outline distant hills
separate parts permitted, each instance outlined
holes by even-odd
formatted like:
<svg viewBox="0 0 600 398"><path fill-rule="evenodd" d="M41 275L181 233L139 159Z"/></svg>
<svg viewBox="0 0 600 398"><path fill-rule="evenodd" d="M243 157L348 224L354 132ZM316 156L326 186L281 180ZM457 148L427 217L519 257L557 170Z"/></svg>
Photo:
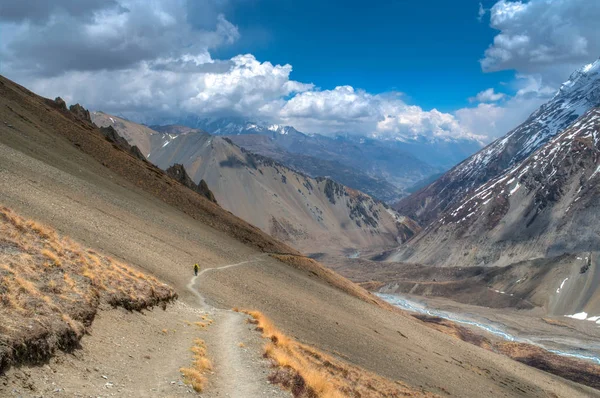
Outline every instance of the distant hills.
<svg viewBox="0 0 600 398"><path fill-rule="evenodd" d="M181 164L193 182L199 185L203 180L213 193L216 200L221 206L277 238L289 243L302 250L311 253L324 251L350 254L365 248L391 248L411 237L420 229L415 222L398 214L382 202L368 195L326 177L312 178L270 158L250 152L237 146L229 137L213 136L199 129L180 126L154 126L157 131L117 117L94 111L91 118L99 126L113 127L131 144L140 148L149 161L166 170L175 164Z"/></svg>
<svg viewBox="0 0 600 398"><path fill-rule="evenodd" d="M323 176L330 177L346 185L369 194L387 202L393 202L407 194L407 189L434 175L446 170L481 148L482 144L475 139L463 138L447 138L403 137L393 140L385 140L350 134L338 134L332 137L316 134L305 134L292 127L248 120L240 117L206 118L190 116L162 122L162 124L182 125L202 130L214 135L227 136L238 145L255 153L270 157L313 177ZM151 127L156 129L158 125Z"/></svg>

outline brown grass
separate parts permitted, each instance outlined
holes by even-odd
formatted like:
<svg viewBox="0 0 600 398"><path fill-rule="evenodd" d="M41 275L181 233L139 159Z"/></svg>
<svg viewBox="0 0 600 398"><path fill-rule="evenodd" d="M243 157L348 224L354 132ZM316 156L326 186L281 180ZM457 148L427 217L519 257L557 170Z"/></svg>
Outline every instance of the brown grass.
<svg viewBox="0 0 600 398"><path fill-rule="evenodd" d="M320 352L314 348L296 341L278 330L268 318L258 311L242 311L252 317L249 322L257 325L256 330L262 332L263 337L270 340L265 346L265 356L272 360L277 369L270 375L270 381L290 390L295 397L319 398L360 397L437 397L437 395L412 388L402 382L389 380Z"/></svg>
<svg viewBox="0 0 600 398"><path fill-rule="evenodd" d="M180 371L184 377L184 381L189 385L193 387L195 391L202 392L206 384L207 380L205 375L207 371L212 370L212 363L206 356L206 347L204 341L200 339L194 339L194 346L190 349L193 353L193 365L189 368L181 368Z"/></svg>
<svg viewBox="0 0 600 398"><path fill-rule="evenodd" d="M59 236L53 229L32 221L25 220L7 208L0 206L0 373L13 362L35 362L45 359L57 349L69 350L76 347L85 330L91 323L101 302L124 307L130 310L140 310L158 304L164 305L177 296L174 291L151 276L147 276L113 259L83 248L68 238Z"/></svg>

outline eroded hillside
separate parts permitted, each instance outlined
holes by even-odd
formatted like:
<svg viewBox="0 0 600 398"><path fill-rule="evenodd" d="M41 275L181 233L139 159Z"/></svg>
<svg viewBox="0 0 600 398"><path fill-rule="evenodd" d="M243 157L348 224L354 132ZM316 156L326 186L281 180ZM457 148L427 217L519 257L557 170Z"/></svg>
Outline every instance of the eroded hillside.
<svg viewBox="0 0 600 398"><path fill-rule="evenodd" d="M353 190L327 178L312 178L265 157L241 149L226 138L212 136L202 131L171 126L168 130L163 129L163 138L150 151L148 160L164 170L180 162L195 183L204 180L221 206L273 236L305 252L334 252L351 254L364 248L387 248L410 239L419 229L415 222L398 214L381 202L361 192ZM121 122L109 115L117 129L123 129L123 136L128 137L133 145L145 141L134 134L126 132L133 130L131 122ZM105 116L97 122L106 123Z"/></svg>

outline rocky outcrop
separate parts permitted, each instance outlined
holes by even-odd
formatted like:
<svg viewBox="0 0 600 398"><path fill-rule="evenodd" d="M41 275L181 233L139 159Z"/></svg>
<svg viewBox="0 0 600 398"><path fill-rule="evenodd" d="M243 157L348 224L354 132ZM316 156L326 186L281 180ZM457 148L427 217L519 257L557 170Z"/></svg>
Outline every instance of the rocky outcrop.
<svg viewBox="0 0 600 398"><path fill-rule="evenodd" d="M72 105L69 108L70 112L74 115L79 119L89 123L91 124L92 122L90 114L90 112L82 106L81 105L77 103L78 104Z"/></svg>
<svg viewBox="0 0 600 398"><path fill-rule="evenodd" d="M66 102L60 97L56 97L54 101L54 103L59 109L64 110L66 111L67 109Z"/></svg>
<svg viewBox="0 0 600 398"><path fill-rule="evenodd" d="M204 180L201 180L199 184L195 184L193 180L189 176L186 171L183 165L179 164L174 164L166 170L167 175L168 175L175 180L181 183L185 186L203 196L213 203L218 203L213 193L209 188L207 184Z"/></svg>
<svg viewBox="0 0 600 398"><path fill-rule="evenodd" d="M118 148L125 151L131 153L135 157L141 160L147 161L146 159L137 146L133 146L128 143L124 138L120 136L117 131L111 126L99 128L106 140L114 144Z"/></svg>

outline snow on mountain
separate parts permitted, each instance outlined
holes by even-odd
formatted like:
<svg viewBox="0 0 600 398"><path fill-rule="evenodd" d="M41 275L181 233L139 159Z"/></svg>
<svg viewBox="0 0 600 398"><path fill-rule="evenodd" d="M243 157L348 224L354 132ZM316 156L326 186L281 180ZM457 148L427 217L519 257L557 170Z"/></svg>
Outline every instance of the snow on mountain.
<svg viewBox="0 0 600 398"><path fill-rule="evenodd" d="M600 59L593 63L585 66L574 72L550 101L539 108L522 124L503 137L492 143L451 170L432 184L411 196L402 200L396 208L426 224L436 219L437 215L461 201L480 185L494 178L523 160L536 150L548 142L588 110L600 104Z"/></svg>
<svg viewBox="0 0 600 398"><path fill-rule="evenodd" d="M597 210L600 206L600 106L590 110L528 157L478 187L448 208L440 217L431 223L415 238L392 254L389 259L396 261L405 261L438 266L506 266L536 259L563 259L583 253L594 253L595 260L600 246L600 214ZM590 266L574 260L571 279L581 282L581 289L590 289L589 294L583 294L573 297L573 302L578 303L580 299L595 296L600 300L600 290L594 282L594 272L588 273ZM557 306L556 311L563 313L573 313L582 309ZM586 298L582 303L600 308L600 301L590 302Z"/></svg>

